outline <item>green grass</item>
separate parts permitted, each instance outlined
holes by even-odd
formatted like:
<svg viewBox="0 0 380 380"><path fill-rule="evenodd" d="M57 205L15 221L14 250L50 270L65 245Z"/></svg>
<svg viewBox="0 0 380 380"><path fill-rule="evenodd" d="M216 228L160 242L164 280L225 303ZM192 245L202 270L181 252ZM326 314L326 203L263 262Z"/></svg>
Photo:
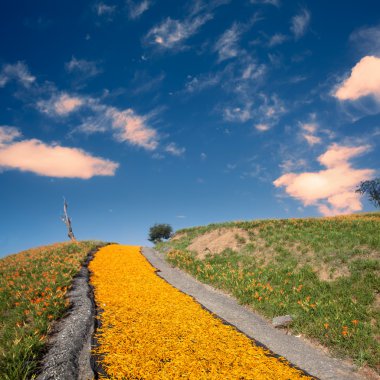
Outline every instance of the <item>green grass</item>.
<svg viewBox="0 0 380 380"><path fill-rule="evenodd" d="M182 230L176 233L178 238L158 245L158 249L166 253L167 260L190 273L203 282L208 283L233 295L243 304L249 305L267 317L290 314L295 318L291 329L294 334L301 334L317 340L337 355L352 358L359 366L368 365L379 371L380 345L380 307L379 303L380 281L380 212L343 217L306 219L273 220L216 224ZM236 237L241 246L238 252L227 249L220 254L208 254L202 259L187 248L195 238L216 229L238 227L248 232L249 239Z"/></svg>
<svg viewBox="0 0 380 380"><path fill-rule="evenodd" d="M52 322L65 314L69 305L65 295L74 275L78 272L89 251L98 246L100 242L92 242L88 241L76 243L61 243L29 250L0 259L0 380L16 380L33 379L38 369L39 362L46 346L47 336L51 329Z"/></svg>

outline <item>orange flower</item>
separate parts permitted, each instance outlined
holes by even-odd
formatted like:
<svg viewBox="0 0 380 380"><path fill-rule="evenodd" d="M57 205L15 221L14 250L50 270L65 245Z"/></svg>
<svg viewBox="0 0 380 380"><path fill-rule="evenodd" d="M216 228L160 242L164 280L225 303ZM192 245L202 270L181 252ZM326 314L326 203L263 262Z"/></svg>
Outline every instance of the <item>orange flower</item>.
<svg viewBox="0 0 380 380"><path fill-rule="evenodd" d="M329 328L329 323L324 323L324 328L327 329Z"/></svg>
<svg viewBox="0 0 380 380"><path fill-rule="evenodd" d="M352 325L353 323L356 327L358 325L359 321L355 319L353 320L352 321Z"/></svg>

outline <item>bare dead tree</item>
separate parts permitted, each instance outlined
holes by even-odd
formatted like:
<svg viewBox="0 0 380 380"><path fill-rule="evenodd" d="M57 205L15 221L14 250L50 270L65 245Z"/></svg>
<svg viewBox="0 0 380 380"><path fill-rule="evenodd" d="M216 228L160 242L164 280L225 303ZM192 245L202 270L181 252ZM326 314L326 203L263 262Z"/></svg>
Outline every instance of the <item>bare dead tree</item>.
<svg viewBox="0 0 380 380"><path fill-rule="evenodd" d="M68 236L71 240L75 242L77 241L75 237L72 229L71 220L67 212L68 205L65 198L64 199L64 205L63 210L64 208L64 214L61 218L62 220L66 225L68 232Z"/></svg>

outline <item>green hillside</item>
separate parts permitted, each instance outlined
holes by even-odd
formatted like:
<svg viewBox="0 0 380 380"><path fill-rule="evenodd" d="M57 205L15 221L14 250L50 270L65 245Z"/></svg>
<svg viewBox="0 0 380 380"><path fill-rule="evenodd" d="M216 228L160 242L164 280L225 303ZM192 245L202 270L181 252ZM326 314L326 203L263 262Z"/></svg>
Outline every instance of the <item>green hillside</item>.
<svg viewBox="0 0 380 380"><path fill-rule="evenodd" d="M210 225L179 230L170 241L158 244L157 248L165 253L167 260L190 273L201 281L212 285L233 295L243 304L248 305L268 318L289 314L295 318L291 328L292 334L301 334L328 347L336 355L350 357L360 366L367 365L379 371L380 342L380 213L370 213L329 218L244 221Z"/></svg>
<svg viewBox="0 0 380 380"><path fill-rule="evenodd" d="M0 380L19 380L35 378L41 356L46 347L47 337L55 320L64 316L69 306L69 302L66 295L71 285L73 277L79 270L91 250L99 246L99 242L88 241L75 243L58 243L25 251L0 259Z"/></svg>

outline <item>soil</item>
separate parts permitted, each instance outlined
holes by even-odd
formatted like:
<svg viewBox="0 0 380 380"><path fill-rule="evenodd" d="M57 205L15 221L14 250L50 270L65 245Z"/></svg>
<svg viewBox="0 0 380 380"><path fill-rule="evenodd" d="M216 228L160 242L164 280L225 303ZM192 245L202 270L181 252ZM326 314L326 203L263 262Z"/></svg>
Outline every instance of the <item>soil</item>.
<svg viewBox="0 0 380 380"><path fill-rule="evenodd" d="M249 242L249 236L248 232L240 228L224 228L213 230L193 239L191 245L189 245L188 249L197 253L197 256L202 259L208 254L218 254L222 252L226 249L236 250L240 249Z"/></svg>

